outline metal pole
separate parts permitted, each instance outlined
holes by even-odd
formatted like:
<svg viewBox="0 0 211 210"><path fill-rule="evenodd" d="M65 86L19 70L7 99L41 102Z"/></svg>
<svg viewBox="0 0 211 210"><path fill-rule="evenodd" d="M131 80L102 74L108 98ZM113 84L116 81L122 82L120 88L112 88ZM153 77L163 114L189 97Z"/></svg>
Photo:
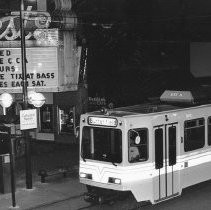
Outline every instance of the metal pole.
<svg viewBox="0 0 211 210"><path fill-rule="evenodd" d="M6 107L3 107L3 115L6 115Z"/></svg>
<svg viewBox="0 0 211 210"><path fill-rule="evenodd" d="M11 180L11 185L12 201L12 206L15 207L16 207L16 203L15 190L15 165L14 150L14 139L11 138L11 134L10 137L10 164Z"/></svg>
<svg viewBox="0 0 211 210"><path fill-rule="evenodd" d="M27 110L28 109L27 102L27 84L26 57L25 37L24 28L24 21L22 15L22 11L24 11L24 0L20 0L20 23L21 41L21 51L22 69L22 76L23 102L23 110ZM31 160L31 153L30 148L31 150L31 145L29 137L29 134L27 130L24 130L23 133L24 138L25 142L25 161L26 179L26 188L28 189L32 189L32 179Z"/></svg>

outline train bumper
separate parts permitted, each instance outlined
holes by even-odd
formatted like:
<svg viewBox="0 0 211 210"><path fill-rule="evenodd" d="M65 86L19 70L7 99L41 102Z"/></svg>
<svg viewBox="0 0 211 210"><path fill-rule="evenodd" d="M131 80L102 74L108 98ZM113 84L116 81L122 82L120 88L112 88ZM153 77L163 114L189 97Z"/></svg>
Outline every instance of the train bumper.
<svg viewBox="0 0 211 210"><path fill-rule="evenodd" d="M81 178L80 177L80 182L86 185L89 185L101 188L115 190L122 191L126 191L129 190L120 184L106 183L94 182L96 181L94 181Z"/></svg>

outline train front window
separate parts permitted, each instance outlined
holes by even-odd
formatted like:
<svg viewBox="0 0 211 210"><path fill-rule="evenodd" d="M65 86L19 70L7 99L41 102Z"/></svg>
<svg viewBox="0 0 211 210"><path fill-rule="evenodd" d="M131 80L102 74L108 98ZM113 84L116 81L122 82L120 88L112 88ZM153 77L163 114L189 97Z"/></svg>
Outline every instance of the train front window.
<svg viewBox="0 0 211 210"><path fill-rule="evenodd" d="M87 126L83 127L82 137L81 152L81 156L84 160L89 159L97 160L101 161L110 162L114 164L117 163L121 163L122 161L122 134L121 130L117 129L110 128L94 127L90 127Z"/></svg>
<svg viewBox="0 0 211 210"><path fill-rule="evenodd" d="M145 128L141 128L143 129L133 129L129 130L128 135L129 143L128 154L128 158L130 163L146 161L148 158L148 130Z"/></svg>

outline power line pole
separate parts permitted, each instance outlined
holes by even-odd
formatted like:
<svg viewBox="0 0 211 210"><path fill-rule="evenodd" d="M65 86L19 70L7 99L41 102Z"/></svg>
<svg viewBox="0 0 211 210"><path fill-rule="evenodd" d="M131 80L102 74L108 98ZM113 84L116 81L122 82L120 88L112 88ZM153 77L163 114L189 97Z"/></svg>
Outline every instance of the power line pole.
<svg viewBox="0 0 211 210"><path fill-rule="evenodd" d="M28 109L27 100L27 84L26 57L25 35L24 28L24 19L22 15L24 10L24 0L20 0L20 23L21 41L21 52L22 70L22 80L23 98L23 110L27 110ZM22 130L25 143L25 163L26 181L26 188L28 189L32 189L32 179L31 160L31 143L29 138L29 134L28 130Z"/></svg>

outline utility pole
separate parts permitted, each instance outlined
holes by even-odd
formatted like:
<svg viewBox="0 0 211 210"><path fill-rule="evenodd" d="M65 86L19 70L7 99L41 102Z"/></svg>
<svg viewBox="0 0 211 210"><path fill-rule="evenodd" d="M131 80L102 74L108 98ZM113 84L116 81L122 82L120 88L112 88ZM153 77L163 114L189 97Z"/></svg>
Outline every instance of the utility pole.
<svg viewBox="0 0 211 210"><path fill-rule="evenodd" d="M28 109L27 100L27 84L26 57L25 35L24 26L24 20L23 16L24 6L24 0L20 0L20 23L21 41L21 52L22 70L22 81L23 99L23 110L27 110ZM26 188L28 189L32 189L32 179L31 160L31 144L28 130L22 130L25 143L25 164L26 182Z"/></svg>

